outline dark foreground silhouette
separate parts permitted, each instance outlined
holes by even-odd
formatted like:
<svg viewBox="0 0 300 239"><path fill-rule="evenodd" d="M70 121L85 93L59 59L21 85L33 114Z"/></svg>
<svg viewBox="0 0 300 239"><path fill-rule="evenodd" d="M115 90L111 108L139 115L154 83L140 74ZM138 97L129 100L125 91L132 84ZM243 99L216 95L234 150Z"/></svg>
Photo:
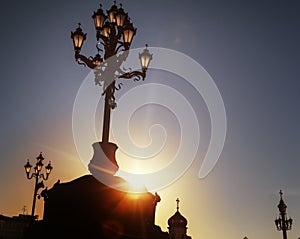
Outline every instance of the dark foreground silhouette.
<svg viewBox="0 0 300 239"><path fill-rule="evenodd" d="M159 195L146 192L134 194L115 189L100 182L97 178L92 175L85 175L69 182L61 183L56 183L51 189L42 191L45 202L44 207L44 215L43 220L34 222L26 233L25 238L70 238L86 238L91 239L95 238L110 239L163 239L168 238L168 233L161 231L160 227L154 224L156 203L160 201ZM116 145L109 143L104 145L98 142L93 145L94 151L94 156L89 165L92 172L92 165L100 167L99 163L104 157L98 150L100 146L107 157L117 166L114 156L114 153L117 148ZM117 178L118 183L124 179ZM112 170L104 170L108 172Z"/></svg>

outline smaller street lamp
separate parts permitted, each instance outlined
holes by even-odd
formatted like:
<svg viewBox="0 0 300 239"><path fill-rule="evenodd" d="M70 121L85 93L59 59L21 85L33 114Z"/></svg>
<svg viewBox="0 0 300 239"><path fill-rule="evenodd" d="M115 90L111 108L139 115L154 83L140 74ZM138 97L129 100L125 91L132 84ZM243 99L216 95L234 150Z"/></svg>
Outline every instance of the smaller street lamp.
<svg viewBox="0 0 300 239"><path fill-rule="evenodd" d="M141 63L142 71L145 72L148 68L149 64L152 59L152 55L154 54L150 54L149 50L147 49L148 45L146 43L146 47L141 54L140 52L139 54L139 58Z"/></svg>
<svg viewBox="0 0 300 239"><path fill-rule="evenodd" d="M45 168L45 172L46 174L41 173L42 169L44 164L43 163L44 158L41 151L41 153L36 158L36 164L34 168L34 172L31 173L31 176L30 174L32 166L29 162L29 159L27 162L24 166L27 178L27 179L31 180L29 179L35 178L35 183L32 208L31 216L34 217L35 207L36 202L36 198L40 198L40 194L38 194L38 190L41 188L44 188L44 186L43 180L46 180L44 181L48 180L48 178L53 168L51 165L51 164L50 160L48 164ZM39 178L40 178L44 179L40 181L39 182Z"/></svg>
<svg viewBox="0 0 300 239"><path fill-rule="evenodd" d="M287 219L286 212L287 205L284 202L282 197L283 193L280 189L279 195L280 193L280 201L278 205L279 212L279 216L278 220L277 217L274 222L275 222L276 227L278 231L282 231L283 233L283 239L287 239L287 232L289 229L290 231L292 227L293 219L291 218Z"/></svg>
<svg viewBox="0 0 300 239"><path fill-rule="evenodd" d="M79 23L77 28L75 32L71 32L71 36L73 40L74 49L76 53L79 53L81 50L81 46L82 48L83 43L86 39L86 35L88 34L83 33Z"/></svg>

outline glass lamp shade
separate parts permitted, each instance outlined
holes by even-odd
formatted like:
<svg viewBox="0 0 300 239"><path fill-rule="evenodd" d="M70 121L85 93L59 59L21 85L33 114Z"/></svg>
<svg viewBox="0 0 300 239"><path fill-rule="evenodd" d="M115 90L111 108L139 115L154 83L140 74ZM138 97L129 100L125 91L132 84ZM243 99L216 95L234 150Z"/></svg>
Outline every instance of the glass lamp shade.
<svg viewBox="0 0 300 239"><path fill-rule="evenodd" d="M116 23L118 27L123 27L124 24L127 17L127 15L124 11L122 7L121 8L120 7L115 15Z"/></svg>
<svg viewBox="0 0 300 239"><path fill-rule="evenodd" d="M29 161L24 165L25 171L28 175L31 170L32 165L29 163Z"/></svg>
<svg viewBox="0 0 300 239"><path fill-rule="evenodd" d="M51 162L49 162L49 164L45 167L46 171L46 173L48 176L51 172L53 168L51 165Z"/></svg>
<svg viewBox="0 0 300 239"><path fill-rule="evenodd" d="M111 30L110 26L108 23L104 25L102 31L103 36L108 37L109 37Z"/></svg>
<svg viewBox="0 0 300 239"><path fill-rule="evenodd" d="M83 33L81 28L80 27L80 23L79 25L75 32L71 32L71 37L73 41L74 49L76 51L80 51L83 43L85 41L86 37L87 34L85 34Z"/></svg>
<svg viewBox="0 0 300 239"><path fill-rule="evenodd" d="M41 171L43 166L43 165L42 161L38 161L40 162L37 162L36 166L36 170L39 171Z"/></svg>
<svg viewBox="0 0 300 239"><path fill-rule="evenodd" d="M101 29L103 25L105 20L106 20L106 16L103 11L102 6L101 4L100 7L97 11L96 13L95 11L92 17L94 21L94 23L96 30L101 30Z"/></svg>
<svg viewBox="0 0 300 239"><path fill-rule="evenodd" d="M131 44L133 37L136 33L136 28L133 27L132 23L128 23L124 26L123 33L123 39L126 44Z"/></svg>
<svg viewBox="0 0 300 239"><path fill-rule="evenodd" d="M142 69L145 70L147 70L150 62L152 59L152 53L151 55L148 49L147 48L147 44L145 49L144 49L142 53L139 53L139 57Z"/></svg>
<svg viewBox="0 0 300 239"><path fill-rule="evenodd" d="M109 18L109 19L111 23L115 23L116 19L115 18L115 14L117 13L118 9L116 5L114 4L109 11L107 11Z"/></svg>
<svg viewBox="0 0 300 239"><path fill-rule="evenodd" d="M35 175L39 174L39 171L38 171L36 166L34 167Z"/></svg>

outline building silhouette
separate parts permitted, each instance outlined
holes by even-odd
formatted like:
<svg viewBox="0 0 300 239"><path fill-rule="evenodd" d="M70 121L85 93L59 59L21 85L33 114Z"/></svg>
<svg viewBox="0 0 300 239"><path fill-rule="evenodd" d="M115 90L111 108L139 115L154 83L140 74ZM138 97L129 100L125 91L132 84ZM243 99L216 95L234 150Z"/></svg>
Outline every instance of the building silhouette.
<svg viewBox="0 0 300 239"><path fill-rule="evenodd" d="M30 215L22 214L17 215L19 216L7 217L9 216L0 215L0 239L22 239L25 231L28 226L29 226L31 221L32 221L32 217Z"/></svg>
<svg viewBox="0 0 300 239"><path fill-rule="evenodd" d="M42 234L44 239L51 238L80 238L125 239L180 239L191 238L186 235L187 221L179 212L179 199L177 203L177 212L168 220L169 228L169 233L162 231L158 225L155 225L155 218L156 206L161 200L157 193L154 194L146 191L136 194L123 191L107 185L98 180L99 174L103 174L107 178L111 177L117 182L121 184L127 183L124 179L113 176L118 167L114 156L117 146L112 143L106 143L98 142L93 145L94 151L94 155L90 162L89 167L92 174L82 176L71 181L62 183L58 181L52 188L43 190L42 195L44 199L44 215L43 220L35 221L28 229L24 238L39 238ZM105 162L108 158L113 164ZM102 168L100 172L94 171L98 168Z"/></svg>
<svg viewBox="0 0 300 239"><path fill-rule="evenodd" d="M179 200L178 197L176 201L177 203L177 210L173 216L168 219L169 239L191 239L191 237L187 235L187 220L184 216L183 217L179 211Z"/></svg>

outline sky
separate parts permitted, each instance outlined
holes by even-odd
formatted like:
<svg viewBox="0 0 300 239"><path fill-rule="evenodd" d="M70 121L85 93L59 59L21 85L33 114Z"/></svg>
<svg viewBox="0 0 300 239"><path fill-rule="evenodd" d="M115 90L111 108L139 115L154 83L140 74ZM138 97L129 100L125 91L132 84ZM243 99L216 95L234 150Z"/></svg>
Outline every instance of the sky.
<svg viewBox="0 0 300 239"><path fill-rule="evenodd" d="M176 212L176 197L180 198L180 211L188 220L188 233L193 239L208 238L280 238L281 234L275 229L274 220L278 215L279 189L283 190L288 213L294 220L293 229L287 233L289 238L298 238L300 234L300 178L299 174L300 138L300 86L299 79L300 46L300 4L298 0L274 1L201 0L197 1L151 1L123 0L123 6L138 29L131 48L139 48L145 45L170 49L183 53L200 64L210 75L221 94L225 109L227 126L225 143L217 164L207 176L200 179L198 175L209 140L210 128L208 111L202 98L187 84L181 85L180 77L154 69L149 71L145 83L129 83L115 96L120 97L132 87L152 82L168 85L180 91L192 105L198 119L201 135L199 150L191 165L179 179L158 191L162 201L157 205L156 224L167 232L167 219ZM33 180L27 180L23 167L28 158L32 165L39 153L43 152L46 164L50 159L53 166L53 172L45 183L49 188L59 179L66 182L89 173L80 159L73 139L72 122L73 107L79 88L90 71L75 62L70 32L75 30L79 21L88 37L81 52L87 56L95 54L94 26L91 16L101 3L106 10L111 7L113 1L78 0L48 1L31 1L3 0L1 6L1 70L0 105L1 109L0 146L0 214L11 216L20 214L24 205L31 211L33 188ZM178 123L167 108L153 107L149 113L145 108L133 118L130 127L140 143L148 143L143 136L145 126L150 127L152 123L166 124L166 132L170 134L166 156L179 145ZM37 213L42 217L43 200L37 200ZM126 160L120 160L120 166L126 168ZM101 119L101 109L97 115ZM101 120L96 127L101 128Z"/></svg>

